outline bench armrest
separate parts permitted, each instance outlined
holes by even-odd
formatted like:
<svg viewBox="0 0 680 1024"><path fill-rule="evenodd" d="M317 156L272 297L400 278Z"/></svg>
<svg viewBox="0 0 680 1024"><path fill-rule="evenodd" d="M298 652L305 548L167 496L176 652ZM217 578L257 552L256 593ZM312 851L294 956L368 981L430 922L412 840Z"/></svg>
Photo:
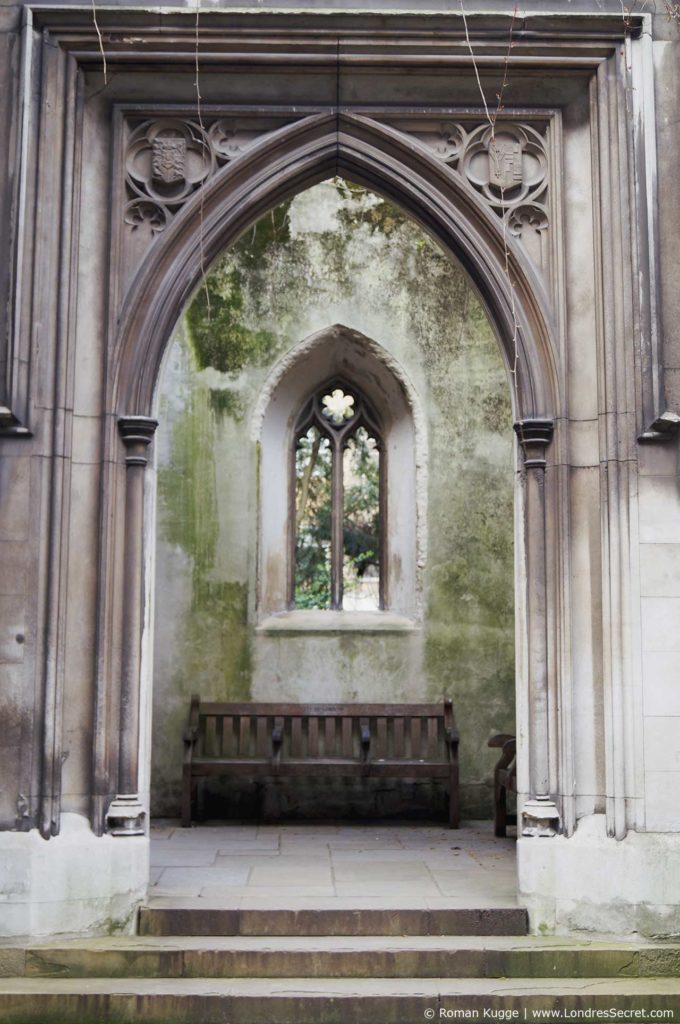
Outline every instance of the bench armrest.
<svg viewBox="0 0 680 1024"><path fill-rule="evenodd" d="M455 765L458 761L459 731L454 727L447 727L444 731L445 738L449 762Z"/></svg>
<svg viewBox="0 0 680 1024"><path fill-rule="evenodd" d="M194 747L198 738L200 698L198 695L192 695L190 709L188 724L183 733L184 753L184 764L191 764Z"/></svg>
<svg viewBox="0 0 680 1024"><path fill-rule="evenodd" d="M515 740L514 734L496 734L488 740L488 747L504 747L506 742L511 740Z"/></svg>
<svg viewBox="0 0 680 1024"><path fill-rule="evenodd" d="M516 737L509 734L500 734L491 739L488 744L489 746L502 747L502 752L500 757L495 766L495 770L510 768L516 756Z"/></svg>

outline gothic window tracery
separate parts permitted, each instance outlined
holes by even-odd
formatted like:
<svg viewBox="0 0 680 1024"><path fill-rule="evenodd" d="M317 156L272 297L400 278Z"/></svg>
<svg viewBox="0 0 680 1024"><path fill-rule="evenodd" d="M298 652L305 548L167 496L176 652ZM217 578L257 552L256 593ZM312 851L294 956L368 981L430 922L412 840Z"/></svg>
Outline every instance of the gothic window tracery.
<svg viewBox="0 0 680 1024"><path fill-rule="evenodd" d="M291 604L297 608L368 611L385 608L384 549L386 533L385 512L385 460L380 423L369 403L357 388L343 381L332 381L314 392L300 411L294 429L293 463L294 541L292 553Z"/></svg>

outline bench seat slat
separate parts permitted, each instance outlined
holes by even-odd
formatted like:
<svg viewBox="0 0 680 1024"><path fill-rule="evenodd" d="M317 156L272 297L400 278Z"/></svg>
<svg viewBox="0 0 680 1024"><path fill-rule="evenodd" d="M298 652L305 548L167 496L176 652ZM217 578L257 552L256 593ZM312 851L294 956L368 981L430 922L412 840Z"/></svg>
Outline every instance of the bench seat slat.
<svg viewBox="0 0 680 1024"><path fill-rule="evenodd" d="M227 767L229 772L242 770L247 771L260 768L266 769L267 774L271 774L271 759L250 758L230 759L227 766L221 758L200 758L192 760L192 768L197 772L211 774L224 774ZM410 773L431 775L434 771L443 778L449 774L449 765L442 762L414 761L394 761L387 759L369 762L370 774L384 774L398 768L406 777ZM288 770L297 774L301 768L306 774L310 774L310 767L313 763L314 771L327 769L349 769L358 773L365 770L364 765L355 759L331 758L316 759L312 762L305 758L280 761L280 774L285 775Z"/></svg>

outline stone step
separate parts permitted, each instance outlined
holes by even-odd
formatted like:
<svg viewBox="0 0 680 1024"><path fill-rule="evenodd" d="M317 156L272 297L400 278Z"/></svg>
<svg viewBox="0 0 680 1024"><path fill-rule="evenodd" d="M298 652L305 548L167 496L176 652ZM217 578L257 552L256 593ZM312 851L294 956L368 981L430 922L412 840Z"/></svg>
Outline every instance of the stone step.
<svg viewBox="0 0 680 1024"><path fill-rule="evenodd" d="M273 908L269 907L209 908L202 901L186 902L181 905L166 905L160 902L140 909L139 935L167 936L284 935L310 936L333 935L341 936L354 935L522 935L527 933L527 914L525 908L515 907L472 908L468 907L440 907L386 908L384 904L356 907L325 906Z"/></svg>
<svg viewBox="0 0 680 1024"><path fill-rule="evenodd" d="M612 1020L611 1011L625 1010L630 1021L632 1011L639 1010L637 1019L649 1019L650 1009L655 1011L655 1020L680 1020L680 978L557 979L470 980L400 979L265 978L261 979L7 979L0 981L0 1019L5 1024L91 1024L156 1022L164 1024L401 1024L418 1021L459 1019L494 1020L549 1020L574 1011L598 1011ZM659 1010L669 1015L662 1019Z"/></svg>
<svg viewBox="0 0 680 1024"><path fill-rule="evenodd" d="M0 972L37 977L253 978L318 977L361 978L580 978L680 976L680 945L615 943L534 937L461 937L457 936L345 937L233 937L139 938L89 939L0 951Z"/></svg>

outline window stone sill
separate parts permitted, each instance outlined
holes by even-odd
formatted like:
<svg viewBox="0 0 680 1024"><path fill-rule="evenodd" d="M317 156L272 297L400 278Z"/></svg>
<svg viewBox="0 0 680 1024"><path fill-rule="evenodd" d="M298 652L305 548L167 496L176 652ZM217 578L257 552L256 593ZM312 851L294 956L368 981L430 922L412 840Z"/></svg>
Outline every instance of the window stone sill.
<svg viewBox="0 0 680 1024"><path fill-rule="evenodd" d="M334 634L351 632L370 633L412 633L418 631L418 626L412 619L387 611L336 611L314 610L293 610L264 618L256 629L257 634L273 635L285 633L321 633Z"/></svg>

